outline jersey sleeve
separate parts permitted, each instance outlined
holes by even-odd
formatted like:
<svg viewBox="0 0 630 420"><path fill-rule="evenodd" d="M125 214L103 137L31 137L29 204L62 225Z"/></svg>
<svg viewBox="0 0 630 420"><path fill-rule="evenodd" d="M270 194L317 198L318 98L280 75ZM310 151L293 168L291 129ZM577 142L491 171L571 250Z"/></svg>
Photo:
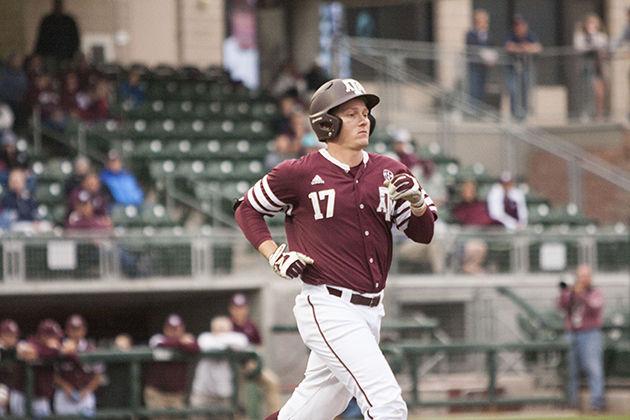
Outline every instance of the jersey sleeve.
<svg viewBox="0 0 630 420"><path fill-rule="evenodd" d="M298 164L296 160L288 160L278 165L269 173L255 183L248 191L245 195L244 200L255 210L262 215L273 216L284 211L289 216L291 213L297 196L295 190L294 183L297 172L297 166Z"/></svg>
<svg viewBox="0 0 630 420"><path fill-rule="evenodd" d="M409 226L409 222L412 216L410 205L409 201L401 199L395 202L393 209L393 222L398 230L402 232L405 232ZM437 207L431 198L425 190L421 187L421 193L425 202L427 205L427 211L431 212L434 221L438 219ZM406 167L405 168L396 172L396 174L403 172L413 175Z"/></svg>

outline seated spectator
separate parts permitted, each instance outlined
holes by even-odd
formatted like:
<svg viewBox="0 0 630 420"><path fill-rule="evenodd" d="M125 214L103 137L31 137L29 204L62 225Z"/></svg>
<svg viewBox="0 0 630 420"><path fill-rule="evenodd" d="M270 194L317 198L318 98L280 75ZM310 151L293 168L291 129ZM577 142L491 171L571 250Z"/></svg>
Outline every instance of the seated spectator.
<svg viewBox="0 0 630 420"><path fill-rule="evenodd" d="M455 222L463 226L475 226L482 227L497 224L489 215L486 202L479 200L477 196L477 187L475 181L469 180L461 184L459 199L453 207L452 214ZM487 243L480 239L470 239L464 243L461 265L462 271L466 273L473 274L483 273L485 270L483 267L485 263L488 249Z"/></svg>
<svg viewBox="0 0 630 420"><path fill-rule="evenodd" d="M276 97L283 95L289 92L294 92L299 97L305 93L306 89L306 82L303 76L298 72L294 63L289 60L283 64L281 69L278 73L271 87L271 94Z"/></svg>
<svg viewBox="0 0 630 420"><path fill-rule="evenodd" d="M186 407L186 391L188 387L188 369L190 362L186 361L168 361L149 364L145 374L144 400L148 409L181 409ZM163 334L156 334L149 340L149 346L153 349L160 348L176 350L192 355L199 352L199 347L193 336L186 332L185 323L179 315L172 314L167 317L163 327Z"/></svg>
<svg viewBox="0 0 630 420"><path fill-rule="evenodd" d="M228 310L233 327L233 331L241 333L247 337L249 344L258 347L262 345L262 338L256 325L250 317L250 307L247 297L241 293L237 293L231 298ZM262 390L265 398L267 412L271 413L279 410L281 406L280 400L279 381L277 375L268 368L263 368L259 375L253 379ZM253 360L244 365L243 372L246 377L249 374L255 369L256 365Z"/></svg>
<svg viewBox="0 0 630 420"><path fill-rule="evenodd" d="M190 400L191 406L196 408L218 406L229 407L230 401L233 394L233 375L229 360L223 359L202 358L198 363L195 372ZM247 336L242 333L233 331L233 325L229 318L221 316L213 319L210 326L210 332L204 332L198 338L198 343L201 351L223 350L227 349L242 350L248 346L249 342Z"/></svg>
<svg viewBox="0 0 630 420"><path fill-rule="evenodd" d="M493 185L488 194L487 201L489 214L492 219L500 223L508 230L514 230L523 228L527 226L528 218L528 212L524 194L520 189L515 186L511 173L507 172L503 172L500 179L500 183Z"/></svg>
<svg viewBox="0 0 630 420"><path fill-rule="evenodd" d="M74 348L67 345L62 346L61 341L63 333L58 323L51 319L45 319L39 323L36 334L25 343L18 343L18 354L21 358L34 359L41 361L52 361L64 355L69 358L74 358ZM35 380L32 407L33 413L36 418L49 416L51 412L51 402L54 392L54 365L50 363L35 364L33 368ZM17 416L25 416L25 394L24 372L20 375L22 379L17 385L15 391L11 396L11 414Z"/></svg>
<svg viewBox="0 0 630 420"><path fill-rule="evenodd" d="M101 182L108 189L110 194L113 198L115 204L141 206L144 200L144 194L137 181L136 177L131 173L123 168L122 161L120 155L117 151L113 150L109 152L106 164L100 175Z"/></svg>
<svg viewBox="0 0 630 420"><path fill-rule="evenodd" d="M281 96L278 100L279 115L277 117L272 123L274 132L277 135L285 133L290 130L290 119L292 114L302 109L302 107L297 99L294 95L286 94Z"/></svg>
<svg viewBox="0 0 630 420"><path fill-rule="evenodd" d="M284 161L289 159L293 159L299 157L299 154L294 151L294 147L291 140L290 136L286 134L282 134L277 136L273 144L274 150L268 153L265 159L265 165L267 169L271 169L280 163Z"/></svg>
<svg viewBox="0 0 630 420"><path fill-rule="evenodd" d="M18 364L17 351L17 346L20 336L20 330L18 324L11 319L5 319L0 322L0 359L2 362L0 365L0 417L4 417L8 414L10 405L11 393L15 392L16 386L19 380L19 375L23 372Z"/></svg>
<svg viewBox="0 0 630 420"><path fill-rule="evenodd" d="M85 113L90 104L90 97L84 92L80 90L78 75L74 72L70 72L65 75L64 80L60 103L61 107L66 114L73 118L78 119L81 117L82 113Z"/></svg>
<svg viewBox="0 0 630 420"><path fill-rule="evenodd" d="M28 79L26 73L23 69L23 56L18 53L12 53L7 56L6 65L0 71L0 102L4 102L8 104L12 110L16 118L16 126L19 128L25 126L27 120L26 99L26 95L28 87Z"/></svg>
<svg viewBox="0 0 630 420"><path fill-rule="evenodd" d="M103 79L99 79L90 91L89 94L89 101L86 108L82 113L82 119L86 121L93 122L103 121L108 118L110 114L111 91L108 80Z"/></svg>
<svg viewBox="0 0 630 420"><path fill-rule="evenodd" d="M69 212L75 210L79 200L79 196L87 194L88 199L91 203L94 215L99 217L102 216L107 216L109 213L109 208L110 200L108 195L102 187L101 182L98 176L95 172L89 172L83 179L79 187L75 188L70 195L69 200Z"/></svg>
<svg viewBox="0 0 630 420"><path fill-rule="evenodd" d="M40 221L37 209L37 204L26 187L26 173L21 169L14 169L9 173L8 189L2 198L0 206L1 210L0 217L0 226L6 229L36 231L50 230L50 224L44 221Z"/></svg>
<svg viewBox="0 0 630 420"><path fill-rule="evenodd" d="M113 226L110 217L106 215L97 215L95 212L90 193L82 189L77 195L76 199L75 208L68 217L66 224L66 229L83 230L110 230Z"/></svg>
<svg viewBox="0 0 630 420"><path fill-rule="evenodd" d="M93 417L96 410L95 390L102 384L104 368L103 364L86 364L73 359L63 361L58 365L55 377L56 390L54 396L54 405L56 414L65 415L79 415L85 417ZM74 314L67 319L65 327L66 338L63 343L70 348L74 348L77 354L95 351L95 345L86 339L87 325L82 315Z"/></svg>
<svg viewBox="0 0 630 420"><path fill-rule="evenodd" d="M18 150L17 145L18 138L13 131L8 129L6 130L0 131L0 182L6 186L9 173L14 169L20 169L26 171L29 167L29 158L27 152Z"/></svg>
<svg viewBox="0 0 630 420"><path fill-rule="evenodd" d="M127 80L120 85L119 99L127 108L132 109L138 107L144 103L145 99L145 89L141 81L141 73L135 69L130 71L129 75Z"/></svg>
<svg viewBox="0 0 630 420"><path fill-rule="evenodd" d="M71 193L75 190L75 188L79 187L83 181L84 177L91 171L91 164L88 158L84 156L78 156L74 162L73 168L73 172L71 176L67 178L64 184L64 190L65 196L69 198Z"/></svg>
<svg viewBox="0 0 630 420"><path fill-rule="evenodd" d="M51 119L56 110L58 110L60 105L60 99L59 95L56 91L54 86L52 77L48 73L36 74L33 82L29 87L27 94L27 100L30 107L34 109L37 108L41 113L42 121L47 121Z"/></svg>

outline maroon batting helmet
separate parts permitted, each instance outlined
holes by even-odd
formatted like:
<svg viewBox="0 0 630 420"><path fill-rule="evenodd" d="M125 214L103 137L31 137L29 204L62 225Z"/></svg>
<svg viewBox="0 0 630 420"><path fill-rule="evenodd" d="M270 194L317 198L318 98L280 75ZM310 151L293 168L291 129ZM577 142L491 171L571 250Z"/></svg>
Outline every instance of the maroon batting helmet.
<svg viewBox="0 0 630 420"><path fill-rule="evenodd" d="M342 120L331 113L335 108L350 100L358 98L364 100L369 111L380 102L380 98L373 94L368 94L360 83L353 79L333 79L323 84L312 96L309 112L309 120L314 131L320 141L327 141L337 136L341 130ZM375 120L371 113L368 115L370 122L370 135L374 130L375 124Z"/></svg>

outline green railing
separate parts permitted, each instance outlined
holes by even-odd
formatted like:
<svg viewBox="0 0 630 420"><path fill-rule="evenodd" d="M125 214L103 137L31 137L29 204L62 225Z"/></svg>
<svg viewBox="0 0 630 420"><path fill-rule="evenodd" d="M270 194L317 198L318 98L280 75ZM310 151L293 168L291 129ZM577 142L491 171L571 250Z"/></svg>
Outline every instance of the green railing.
<svg viewBox="0 0 630 420"><path fill-rule="evenodd" d="M236 351L228 350L203 352L193 356L165 348L151 349L147 347L136 347L128 351L99 350L92 352L80 354L79 359L85 363L126 364L128 368L129 390L128 407L112 409L99 409L93 418L104 419L133 419L139 416L165 416L187 418L191 415L223 415L232 417L237 411L239 390L239 371L241 362L248 360L254 360L257 364L257 369L247 375L255 376L262 368L262 362L258 354L254 351ZM230 407L211 407L197 408L189 407L182 409L149 409L142 405L142 364L178 361L188 361L193 363L202 358L225 359L229 361L233 375L233 392ZM25 407L26 417L7 416L2 418L13 419L32 418L32 403L35 377L33 368L35 364L25 363ZM46 418L53 420L60 419L78 419L86 417L54 415ZM54 360L47 363L55 363Z"/></svg>

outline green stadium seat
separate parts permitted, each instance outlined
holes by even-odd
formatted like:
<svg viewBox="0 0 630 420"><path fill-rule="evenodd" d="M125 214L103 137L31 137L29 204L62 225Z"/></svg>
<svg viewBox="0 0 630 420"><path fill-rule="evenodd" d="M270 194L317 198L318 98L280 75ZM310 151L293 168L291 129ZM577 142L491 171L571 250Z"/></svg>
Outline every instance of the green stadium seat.
<svg viewBox="0 0 630 420"><path fill-rule="evenodd" d="M59 203L65 200L63 188L63 184L59 182L52 182L50 183L39 183L36 188L35 194L35 198L38 203L43 204L54 204Z"/></svg>
<svg viewBox="0 0 630 420"><path fill-rule="evenodd" d="M151 162L149 170L150 176L154 179L162 179L166 177L173 176L175 172L176 167L175 163L171 160L166 160L164 161L155 161Z"/></svg>
<svg viewBox="0 0 630 420"><path fill-rule="evenodd" d="M71 161L66 159L52 159L46 162L37 161L32 164L32 170L39 180L58 181L62 181L72 174L73 168Z"/></svg>

